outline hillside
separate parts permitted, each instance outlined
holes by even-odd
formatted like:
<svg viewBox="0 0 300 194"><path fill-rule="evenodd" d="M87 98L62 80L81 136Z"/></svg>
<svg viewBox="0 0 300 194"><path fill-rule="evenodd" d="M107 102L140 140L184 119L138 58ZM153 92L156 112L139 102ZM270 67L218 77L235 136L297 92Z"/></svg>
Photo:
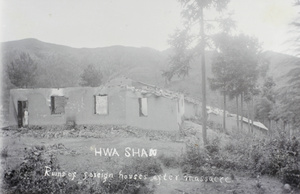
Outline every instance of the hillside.
<svg viewBox="0 0 300 194"><path fill-rule="evenodd" d="M116 77L119 75L124 75L133 79L184 93L190 96L201 100L201 70L199 58L195 58L191 65L192 69L189 76L184 79L175 79L166 86L162 75L162 70L167 68L168 64L168 58L171 52L170 49L161 52L150 48L139 48L119 46L92 48L73 48L66 46L47 43L34 39L19 40L1 43L2 49L2 63L4 68L22 53L26 52L35 60L38 65L38 81L36 87L63 87L78 86L80 82L80 75L88 64L92 64L99 68L103 73L104 77L104 81L112 77ZM270 62L268 75L273 76L278 87L285 85L285 74L295 66L295 62L299 60L298 58L278 53L268 51L264 54ZM220 107L222 100L217 92L208 91L208 103L213 106ZM4 70L3 85L4 91L1 98L7 103L8 97L8 90L14 87L9 81ZM211 62L212 52L207 52L206 63L207 61L207 77L212 77L211 68Z"/></svg>
<svg viewBox="0 0 300 194"><path fill-rule="evenodd" d="M38 79L39 79L37 87L63 87L78 86L80 79L80 74L87 65L92 64L100 68L104 75L106 75L105 80L109 76L113 74L121 73L130 77L138 79L142 78L146 81L153 83L153 77L160 78L160 72L164 59L160 52L149 48L139 48L116 46L101 48L82 48L78 49L60 45L45 43L35 39L23 39L25 40L14 41L2 43L3 53L3 62L4 66L11 62L23 52L27 53L37 62L39 74Z"/></svg>
<svg viewBox="0 0 300 194"><path fill-rule="evenodd" d="M290 70L294 68L299 64L300 60L299 58L284 54L267 51L267 52L264 53L267 60L269 60L269 70L268 74L274 77L274 81L276 82L278 88L285 86L287 79L286 75Z"/></svg>

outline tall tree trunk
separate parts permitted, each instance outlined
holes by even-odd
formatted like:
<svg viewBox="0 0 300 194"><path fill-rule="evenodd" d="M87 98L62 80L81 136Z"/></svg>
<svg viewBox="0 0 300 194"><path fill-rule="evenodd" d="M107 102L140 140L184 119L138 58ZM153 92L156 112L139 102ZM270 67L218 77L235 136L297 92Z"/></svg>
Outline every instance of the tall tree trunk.
<svg viewBox="0 0 300 194"><path fill-rule="evenodd" d="M286 121L283 121L283 131L286 132Z"/></svg>
<svg viewBox="0 0 300 194"><path fill-rule="evenodd" d="M268 119L269 123L268 122L268 127L269 131L268 129L269 133L271 133L270 129L272 128L272 121L269 117Z"/></svg>
<svg viewBox="0 0 300 194"><path fill-rule="evenodd" d="M241 94L241 130L243 130L243 91Z"/></svg>
<svg viewBox="0 0 300 194"><path fill-rule="evenodd" d="M270 119L270 128L268 128L268 132L270 135L271 138L273 135L273 130L270 129L272 129L273 121L274 120Z"/></svg>
<svg viewBox="0 0 300 194"><path fill-rule="evenodd" d="M255 112L254 105L254 97L252 93L252 95L251 101L252 107L251 122L251 133L253 133L253 129L254 117Z"/></svg>
<svg viewBox="0 0 300 194"><path fill-rule="evenodd" d="M270 133L271 125L271 120L272 119L268 118L268 126L269 132L268 130L269 133L269 137L270 135L271 131Z"/></svg>
<svg viewBox="0 0 300 194"><path fill-rule="evenodd" d="M236 97L236 108L237 106L236 115L237 128L239 131L239 107L238 98L238 94Z"/></svg>
<svg viewBox="0 0 300 194"><path fill-rule="evenodd" d="M224 90L223 95L224 100L223 103L224 103L223 106L223 132L226 132L226 94Z"/></svg>
<svg viewBox="0 0 300 194"><path fill-rule="evenodd" d="M288 123L287 125L289 137L290 140L291 138L292 137L290 124Z"/></svg>
<svg viewBox="0 0 300 194"><path fill-rule="evenodd" d="M250 111L251 113L250 107L250 103L251 102L247 101L247 115L248 119L247 120L248 130L249 134L251 132L251 128L250 115L251 114Z"/></svg>
<svg viewBox="0 0 300 194"><path fill-rule="evenodd" d="M207 124L207 119L206 100L206 74L205 55L205 42L204 25L204 21L203 6L201 6L200 11L200 28L201 42L201 57L202 75L202 113L203 117L202 126L202 131L203 141L204 145L207 145L207 128L206 130Z"/></svg>

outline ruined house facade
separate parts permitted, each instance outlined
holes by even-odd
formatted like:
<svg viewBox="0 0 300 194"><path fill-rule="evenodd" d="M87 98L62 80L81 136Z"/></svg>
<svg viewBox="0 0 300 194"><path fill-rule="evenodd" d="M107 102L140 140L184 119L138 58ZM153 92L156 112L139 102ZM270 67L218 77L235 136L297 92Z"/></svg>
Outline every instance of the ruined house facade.
<svg viewBox="0 0 300 194"><path fill-rule="evenodd" d="M28 125L61 125L66 124L69 120L78 124L84 124L101 125L105 124L128 125L145 129L168 131L178 130L183 118L191 116L193 111L199 109L191 105L192 102L187 102L182 94L177 93L160 89L156 87L126 78L120 78L112 80L103 86L97 87L81 87L59 88L44 88L22 89L12 89L10 92L10 125L17 125L24 128ZM185 116L185 105L193 107L188 109Z"/></svg>

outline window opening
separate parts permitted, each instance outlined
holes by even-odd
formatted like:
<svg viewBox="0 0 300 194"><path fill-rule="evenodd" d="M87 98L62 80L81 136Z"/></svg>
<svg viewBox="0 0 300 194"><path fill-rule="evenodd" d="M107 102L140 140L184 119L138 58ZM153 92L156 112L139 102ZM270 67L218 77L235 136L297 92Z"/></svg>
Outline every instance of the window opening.
<svg viewBox="0 0 300 194"><path fill-rule="evenodd" d="M63 96L51 96L51 114L64 114L65 112L65 97Z"/></svg>
<svg viewBox="0 0 300 194"><path fill-rule="evenodd" d="M144 117L148 116L147 98L139 98L139 115L140 117Z"/></svg>
<svg viewBox="0 0 300 194"><path fill-rule="evenodd" d="M95 98L95 114L104 115L108 114L108 96L106 95L96 95Z"/></svg>

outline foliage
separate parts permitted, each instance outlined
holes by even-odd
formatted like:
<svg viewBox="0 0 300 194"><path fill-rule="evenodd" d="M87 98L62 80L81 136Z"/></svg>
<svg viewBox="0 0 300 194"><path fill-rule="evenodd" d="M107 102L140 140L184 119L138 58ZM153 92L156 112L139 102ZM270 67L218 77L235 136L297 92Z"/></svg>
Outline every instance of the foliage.
<svg viewBox="0 0 300 194"><path fill-rule="evenodd" d="M262 96L267 98L270 101L274 103L275 103L275 93L274 88L276 85L276 84L273 79L273 77L266 77L266 79L264 81L262 89Z"/></svg>
<svg viewBox="0 0 300 194"><path fill-rule="evenodd" d="M240 95L242 95L244 100L249 101L252 97L257 91L256 85L258 77L258 67L260 52L260 47L256 39L248 36L243 35L239 35L233 36L226 33L222 33L215 35L213 39L216 49L212 58L212 72L214 77L209 78L210 88L213 90L219 90L224 97L224 111L226 111L226 95L228 95L231 99ZM225 125L225 114L223 120L223 125Z"/></svg>
<svg viewBox="0 0 300 194"><path fill-rule="evenodd" d="M284 112L289 113L289 114L286 119L287 120L292 124L295 129L300 129L300 116L299 118L300 112L300 75L300 67L297 67L293 69L286 75L289 77L288 85L289 84L285 89L281 90L281 95L280 102L282 106L280 107L282 108Z"/></svg>
<svg viewBox="0 0 300 194"><path fill-rule="evenodd" d="M166 81L169 83L175 74L178 78L188 76L190 68L190 64L193 58L193 54L191 50L188 49L189 46L192 40L192 38L188 33L188 29L186 29L182 31L176 30L175 32L171 37L169 43L174 52L172 57L169 58L169 61L170 65L169 69L163 71L162 76L165 77Z"/></svg>
<svg viewBox="0 0 300 194"><path fill-rule="evenodd" d="M266 174L274 176L280 177L284 183L290 184L294 186L300 187L300 168L299 170L300 162L299 164L300 158L299 154L300 148L299 140L294 137L291 139L287 138L283 133L277 138L268 140L264 140L259 142L255 145L253 147L251 154L252 169L257 173Z"/></svg>
<svg viewBox="0 0 300 194"><path fill-rule="evenodd" d="M56 186L58 185L63 186L67 184L66 180L52 179L47 176L44 176L45 166L51 166L54 168L59 169L56 158L53 157L53 155L47 155L45 152L45 146L35 146L30 149L25 148L25 153L24 160L19 166L14 169L5 172L4 179L5 182L10 188L9 192L14 193L44 193L59 192L60 188Z"/></svg>
<svg viewBox="0 0 300 194"><path fill-rule="evenodd" d="M99 86L101 85L103 76L100 70L97 70L95 66L90 64L86 67L81 75L81 81L80 85L83 86L89 86L94 87Z"/></svg>
<svg viewBox="0 0 300 194"><path fill-rule="evenodd" d="M266 76L264 80L264 82L261 89L261 95L256 104L256 107L255 118L261 121L275 119L276 116L274 115L276 107L276 97L275 93L274 88L276 85L272 77L268 77Z"/></svg>
<svg viewBox="0 0 300 194"><path fill-rule="evenodd" d="M164 154L160 155L159 155L158 159L160 160L165 167L170 168L175 168L179 166L180 166L180 158L173 156L167 156Z"/></svg>
<svg viewBox="0 0 300 194"><path fill-rule="evenodd" d="M255 178L258 175L267 175L280 178L284 184L286 183L296 187L300 187L300 143L299 138L294 137L290 139L286 134L282 133L280 135L273 138L265 137L267 138L249 138L248 134L239 132L232 134L229 141L223 146L220 145L219 138L209 142L205 149L202 148L198 149L189 149L187 153L183 158L181 165L183 173L207 176L218 175L229 171L237 171L235 170L251 173Z"/></svg>
<svg viewBox="0 0 300 194"><path fill-rule="evenodd" d="M229 0L220 1L216 0L202 0L198 1L188 0L179 0L183 8L182 15L186 20L185 23L185 29L189 29L195 24L193 23L198 23L200 28L199 33L195 41L190 42L194 44L195 50L200 50L199 54L201 55L201 64L202 70L201 74L202 78L202 110L203 114L202 131L202 137L205 146L207 143L207 118L205 113L206 111L206 76L205 53L205 49L207 42L207 36L205 32L204 19L204 9L209 8L214 8L218 11L221 11L226 8L227 4L228 4ZM227 24L231 24L230 22L226 21L226 25L220 26L222 27L226 26L226 32L230 28ZM174 39L174 40L175 43L178 40ZM190 64L183 64L188 66Z"/></svg>
<svg viewBox="0 0 300 194"><path fill-rule="evenodd" d="M217 50L213 59L212 64L212 71L215 77L210 79L211 89L221 89L225 91L232 97L243 92L247 93L252 91L255 87L258 76L258 68L260 48L258 41L255 38L244 35L233 36L223 33L221 33L214 36L214 42Z"/></svg>
<svg viewBox="0 0 300 194"><path fill-rule="evenodd" d="M292 69L285 75L288 79L286 87L280 88L278 99L278 107L272 113L273 117L276 117L277 120L281 119L284 123L290 123L294 129L300 129L300 116L299 118L300 112L300 97L299 99L300 93L300 62L298 58L296 61L286 62L291 64L295 67ZM292 36L289 41L290 45L289 45L295 55L299 57L300 51L299 37L300 31L300 19L299 14L292 23ZM300 4L299 0L295 0L295 6L299 8Z"/></svg>
<svg viewBox="0 0 300 194"><path fill-rule="evenodd" d="M105 188L104 193L118 194L129 193L137 193L141 190L143 190L145 194L149 194L153 193L153 190L150 189L145 186L146 184L143 180L127 179L128 180L123 179L123 180L118 177L118 174L115 174L113 178L113 179L110 180L110 182L104 183L102 186ZM96 189L99 187L95 187L92 189L90 189L89 193L99 193L99 189Z"/></svg>
<svg viewBox="0 0 300 194"><path fill-rule="evenodd" d="M130 178L130 176L121 178L119 176L119 171L112 175L114 176L108 178L104 181L89 177L81 181L73 180L67 176L59 177L45 176L45 166L51 167L52 171L63 172L60 167L58 161L48 148L44 146L34 146L31 148L25 148L25 153L23 162L19 165L12 169L6 169L4 174L5 190L9 193L50 193L135 193L141 190L145 193L152 193L154 192L146 187L148 183L143 179ZM150 159L143 158L136 160L129 165L124 166L122 169L122 174L141 174L146 175L149 177L163 172L159 164L154 158Z"/></svg>
<svg viewBox="0 0 300 194"><path fill-rule="evenodd" d="M182 16L187 19L195 22L200 20L201 18L200 8L205 8L209 9L214 8L219 12L225 10L230 0L222 0L224 1L216 0L200 0L196 1L186 0L179 0L179 1L183 7L183 9Z"/></svg>
<svg viewBox="0 0 300 194"><path fill-rule="evenodd" d="M220 148L219 145L219 140L217 137L215 140L209 141L205 148L191 148L188 150L181 163L182 172L185 173L204 176L213 176L213 175L217 176L222 175L222 173L221 169L223 166L223 162L220 160L219 155Z"/></svg>
<svg viewBox="0 0 300 194"><path fill-rule="evenodd" d="M15 59L8 65L6 70L11 83L20 88L24 88L31 87L35 86L36 82L37 72L37 66L36 62L32 59L30 55L26 53L21 53L18 58Z"/></svg>
<svg viewBox="0 0 300 194"><path fill-rule="evenodd" d="M300 55L300 45L299 41L300 29L300 15L299 15L298 15L291 24L292 24L292 36L290 40L289 40L291 44L290 46L293 50L297 57L298 56ZM294 6L299 9L300 5L300 1L298 0L294 0ZM299 12L297 13L299 14Z"/></svg>
<svg viewBox="0 0 300 194"><path fill-rule="evenodd" d="M265 97L260 98L256 105L256 113L255 117L260 120L262 121L266 119L269 120L271 117L271 112L273 108L273 103Z"/></svg>
<svg viewBox="0 0 300 194"><path fill-rule="evenodd" d="M149 177L162 173L162 170L161 165L157 160L156 158L136 158L138 159L134 159L130 164L131 165L125 165L124 170L124 172L133 173L140 173L148 176Z"/></svg>
<svg viewBox="0 0 300 194"><path fill-rule="evenodd" d="M300 158L299 154L300 152L300 144L299 139L295 138L289 139L286 134L282 133L278 136L271 138L267 137L262 139L249 139L248 135L240 133L233 134L233 140L228 143L224 148L222 153L229 156L232 160L235 167L237 167L241 170L247 170L252 173L255 177L258 175L266 175L274 176L279 178L285 183L290 184L294 186L300 186L300 172L299 174Z"/></svg>
<svg viewBox="0 0 300 194"><path fill-rule="evenodd" d="M170 65L168 69L163 72L162 76L166 78L166 81L170 81L175 75L179 77L183 77L188 76L190 69L190 63L199 52L203 56L206 53L202 53L199 48L204 42L204 34L201 34L201 29L199 34L195 35L191 34L194 24L204 20L203 15L203 9L209 9L214 8L218 11L223 11L226 7L229 2L229 0L220 1L216 0L204 0L200 1L184 0L179 0L182 6L182 16L184 20L184 25L183 30L176 30L174 34L170 38L169 43L174 52L172 54L169 59ZM231 20L227 18L228 19L216 19L215 22L223 24L221 26L229 30L233 24ZM199 27L203 28L204 26Z"/></svg>

